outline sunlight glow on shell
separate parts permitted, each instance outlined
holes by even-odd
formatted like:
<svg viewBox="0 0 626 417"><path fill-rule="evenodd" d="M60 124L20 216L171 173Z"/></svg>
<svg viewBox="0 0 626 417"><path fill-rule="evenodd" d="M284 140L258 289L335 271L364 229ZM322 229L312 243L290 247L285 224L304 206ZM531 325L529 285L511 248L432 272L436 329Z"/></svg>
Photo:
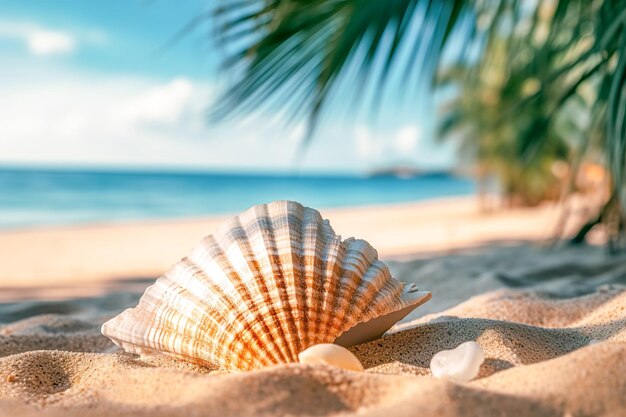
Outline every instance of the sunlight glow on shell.
<svg viewBox="0 0 626 417"><path fill-rule="evenodd" d="M102 332L127 352L142 354L163 353L192 362L232 370L249 370L275 364L297 362L299 353L313 345L333 342L339 336L356 325L418 305L430 298L430 293L417 291L392 277L386 265L378 259L376 250L365 241L352 238L342 240L318 211L290 201L278 201L269 204L255 206L226 222L213 234L206 237L185 257L147 289L136 307L126 310L103 325Z"/></svg>

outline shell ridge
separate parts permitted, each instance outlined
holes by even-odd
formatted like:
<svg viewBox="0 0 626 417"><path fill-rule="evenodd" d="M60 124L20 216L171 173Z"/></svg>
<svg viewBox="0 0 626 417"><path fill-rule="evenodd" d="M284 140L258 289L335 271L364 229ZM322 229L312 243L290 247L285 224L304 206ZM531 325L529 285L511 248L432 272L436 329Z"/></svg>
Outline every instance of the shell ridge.
<svg viewBox="0 0 626 417"><path fill-rule="evenodd" d="M297 337L293 337L297 334L297 329L294 322L294 318L290 307L285 277L279 255L271 248L276 247L276 235L273 229L273 221L269 209L267 205L256 206L257 212L269 227L261 228L264 243L267 253L271 270L276 284L276 294L279 297L276 299L278 310L284 314L286 320L279 320L282 326L286 344L289 351L290 362L296 362L298 352Z"/></svg>
<svg viewBox="0 0 626 417"><path fill-rule="evenodd" d="M180 317L176 311L176 306L171 306L157 297L152 297L153 293L163 294L164 291L160 284L155 283L144 296L137 307L126 310L121 314L107 322L103 326L103 333L112 338L115 342L147 345L149 348L165 350L178 350L182 351L188 347L181 345L181 335L176 334L182 326L183 334L188 328L189 323L188 319ZM140 316L148 311L148 320Z"/></svg>
<svg viewBox="0 0 626 417"><path fill-rule="evenodd" d="M268 204L268 208L276 240L276 246L279 258L289 302L289 309L292 315L292 320L297 331L295 341L296 356L307 347L306 321L308 312L306 308L306 287L303 275L303 257L306 242L303 241L302 228L304 216L304 207L298 203L286 201Z"/></svg>
<svg viewBox="0 0 626 417"><path fill-rule="evenodd" d="M158 348L177 353L197 356L197 342L194 341L193 336L198 336L198 327L193 318L195 314L204 314L193 309L193 303L185 302L189 292L181 285L173 286L168 284L168 279L159 279L155 284L154 290L147 294L144 302L152 304L152 327L154 332L146 337L157 341L161 345ZM163 297L159 298L154 293L159 294L159 290ZM187 274L193 274L190 270Z"/></svg>
<svg viewBox="0 0 626 417"><path fill-rule="evenodd" d="M130 343L136 344L142 342L151 348L194 357L203 356L198 353L199 349L207 352L213 349L201 349L205 341L211 343L213 339L202 336L212 328L218 330L222 329L222 323L214 313L221 310L196 302L200 300L194 292L188 288L189 283L199 282L199 276L204 276L204 272L188 258L185 258L172 267L170 271L161 277L148 289L131 315L135 312L147 312L149 317L134 321L135 326L129 330L130 334L117 335ZM214 302L207 305L218 305L225 300L217 295L221 289L216 286L204 293L206 298L213 298ZM150 323L149 332L139 330L140 325ZM116 329L126 329L127 325L119 325ZM216 358L212 355L208 360L214 363Z"/></svg>
<svg viewBox="0 0 626 417"><path fill-rule="evenodd" d="M340 284L339 293L335 307L336 314L334 314L331 326L332 332L339 335L356 324L354 320L356 315L353 304L351 305L352 299L360 283L362 274L363 274L375 255L370 246L365 241L349 238L344 241L346 252L342 262L342 273L339 280Z"/></svg>
<svg viewBox="0 0 626 417"><path fill-rule="evenodd" d="M343 328L342 332L353 326L360 321L363 315L363 311L367 308L367 304L373 297L373 296L368 299L363 296L375 281L370 278L371 275L377 275L379 271L377 266L383 263L378 260L378 252L367 242L360 239L355 239L350 241L349 246L349 255L344 262L350 262L348 266L344 266L344 275L347 270L350 277L349 284L351 284L347 290L344 299L346 306L345 310L346 312L344 321L346 325L350 324L350 327ZM390 273L387 277L391 278Z"/></svg>
<svg viewBox="0 0 626 417"><path fill-rule="evenodd" d="M246 320L241 320L242 317L250 318L250 312L247 308L250 296L245 285L242 281L238 271L231 262L223 245L224 235L219 240L214 236L212 245L207 244L199 246L192 254L197 264L208 268L209 264L213 263L220 268L225 276L224 280L220 279L215 288L223 302L228 302L228 308L224 310L223 318L224 322L222 330L216 333L213 339L221 356L230 358L225 366L231 368L242 366L241 361L247 366L252 367L255 359L255 354L265 355L269 354L263 349L259 339L253 337L250 343L258 349L245 349L246 347L240 340L246 329ZM258 318L258 313L252 312L252 317ZM229 285L226 292L224 284L226 281ZM232 354L245 351L246 355ZM228 223L232 226L232 221Z"/></svg>
<svg viewBox="0 0 626 417"><path fill-rule="evenodd" d="M306 288L306 306L309 313L305 319L305 330L308 336L305 345L307 347L314 344L321 343L317 333L318 321L322 313L322 304L324 275L323 254L328 242L329 233L318 211L310 208L305 208L303 225L303 240L312 244L303 246L309 248L313 253L305 250L302 257L303 271Z"/></svg>
<svg viewBox="0 0 626 417"><path fill-rule="evenodd" d="M107 321L102 326L102 333L113 341L117 345L121 347L121 344L127 339L136 338L138 342L142 341L142 337L137 334L146 332L145 328L143 332L137 332L135 329L145 323L136 323L133 321L133 317L136 313L138 307L126 309L118 315Z"/></svg>
<svg viewBox="0 0 626 417"><path fill-rule="evenodd" d="M270 333L269 336L273 341L278 350L278 352L284 363L291 362L292 358L291 350L288 344L286 335L288 329L283 326L283 321L280 309L280 295L269 287L271 282L263 278L269 275L274 278L275 274L268 248L267 237L264 232L269 221L267 216L259 215L256 207L246 212L243 217L250 216L249 221L243 222L248 241L255 264L258 266L259 276L258 283L264 302L264 306L267 310L265 317L268 320Z"/></svg>
<svg viewBox="0 0 626 417"><path fill-rule="evenodd" d="M367 270L363 275L359 286L355 292L352 305L354 306L355 318L355 322L361 322L369 320L366 313L370 310L369 305L374 303L374 299L387 280L393 279L385 264L381 260L375 259Z"/></svg>
<svg viewBox="0 0 626 417"><path fill-rule="evenodd" d="M155 349L125 341L114 341L114 343L125 351L143 356L148 355L164 355L189 362L190 361L190 357L184 354L177 353ZM194 363L211 368L215 368L219 367L218 362L218 358L213 357L213 360L209 360L202 358L198 358L190 362ZM204 351L203 354L207 359L213 355L208 351Z"/></svg>
<svg viewBox="0 0 626 417"><path fill-rule="evenodd" d="M246 287L249 298L248 303L243 308L251 308L255 313L254 323L247 330L250 334L241 333L237 335L235 341L242 339L246 336L257 338L260 340L259 347L261 350L264 346L273 346L275 349L265 349L274 362L271 361L265 356L262 363L267 364L279 362L287 362L287 358L278 343L282 339L273 337L267 337L272 333L271 329L275 324L273 318L276 318L276 313L268 297L267 287L263 279L261 267L254 256L249 256L254 253L250 243L249 229L250 224L244 226L240 217L237 222L236 230L239 232L239 236L230 235L225 237L221 240L223 244L229 239L233 240L228 246L232 244L237 246L242 255L242 264L248 272L250 278Z"/></svg>
<svg viewBox="0 0 626 417"><path fill-rule="evenodd" d="M386 281L382 288L377 293L365 312L364 316L365 320L368 320L379 315L383 315L392 311L400 309L410 304L407 300L403 299L403 295L404 285L399 280L393 279Z"/></svg>
<svg viewBox="0 0 626 417"><path fill-rule="evenodd" d="M251 250L251 254L258 273L257 283L259 287L263 301L264 317L269 326L270 333L268 337L273 339L278 349L277 353L282 358L282 362L290 362L294 360L287 337L289 329L286 325L281 298L281 294L277 291L278 286L272 283L277 275L272 256L273 250L272 236L268 234L267 230L271 224L269 217L263 210L263 206L255 206L238 216L247 237L247 243ZM240 370L249 368L240 366ZM224 353L229 353L227 348Z"/></svg>
<svg viewBox="0 0 626 417"><path fill-rule="evenodd" d="M207 327L207 337L218 357L230 358L223 363L224 367L234 369L235 365L230 362L234 360L241 360L249 366L253 366L251 357L242 358L236 355L229 354L229 349L233 341L234 335L241 333L245 328L245 321L237 320L240 316L239 307L243 305L244 300L234 281L237 273L228 262L224 261L227 257L215 236L209 236L193 250L189 258L201 271L207 271L207 288L211 288L214 296L218 298L222 308L216 310L215 319L220 323L219 327L211 326L212 321L205 321L202 325Z"/></svg>
<svg viewBox="0 0 626 417"><path fill-rule="evenodd" d="M263 303L257 304L254 296L259 292L254 290L257 280L258 274L253 273L249 266L247 258L240 245L245 245L246 234L242 227L239 219L233 223L229 232L222 237L219 242L223 252L229 254L225 258L233 271L232 280L236 282L237 291L244 303L238 305L235 321L241 321L248 324L242 330L233 334L233 338L227 349L240 356L246 356L252 365L256 362L262 365L278 361L275 351L267 348L270 343L271 338L263 337L268 333L256 331L260 328L265 330L270 331L264 320L264 308ZM239 263L234 259L235 251L242 256ZM253 344L257 349L245 349L249 344Z"/></svg>
<svg viewBox="0 0 626 417"><path fill-rule="evenodd" d="M323 313L318 331L321 337L333 340L339 335L338 331L330 327L333 320L333 314L338 303L337 298L339 297L338 284L339 277L343 274L343 260L346 254L345 245L340 236L335 236L326 253L325 261L324 286L323 284L324 297L322 309Z"/></svg>

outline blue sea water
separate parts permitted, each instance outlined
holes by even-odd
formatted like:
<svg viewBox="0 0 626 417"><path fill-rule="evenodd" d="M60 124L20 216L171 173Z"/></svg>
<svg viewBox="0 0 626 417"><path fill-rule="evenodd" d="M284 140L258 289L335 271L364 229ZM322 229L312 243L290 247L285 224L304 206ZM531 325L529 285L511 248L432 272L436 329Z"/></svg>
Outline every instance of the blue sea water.
<svg viewBox="0 0 626 417"><path fill-rule="evenodd" d="M318 208L408 202L447 196L467 195L474 192L474 181L443 174L418 176L406 179L390 176L360 177L338 176L281 176L275 175L131 172L109 172L11 169L0 169L0 229L47 225L58 225L145 219L195 217L214 214L238 212L256 204L279 199L296 200L306 205Z"/></svg>

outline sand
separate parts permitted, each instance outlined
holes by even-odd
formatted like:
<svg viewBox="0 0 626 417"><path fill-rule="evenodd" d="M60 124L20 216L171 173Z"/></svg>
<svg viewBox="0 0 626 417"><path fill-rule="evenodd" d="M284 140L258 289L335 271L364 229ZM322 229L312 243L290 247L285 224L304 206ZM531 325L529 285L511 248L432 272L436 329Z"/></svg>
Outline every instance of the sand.
<svg viewBox="0 0 626 417"><path fill-rule="evenodd" d="M386 255L400 255L388 262L394 276L433 292L433 298L379 340L350 348L368 369L362 374L324 366L281 365L253 372L226 373L160 357L141 358L123 353L98 332L102 322L134 303L151 280L150 274L164 263L163 259L141 271L139 261L118 265L125 250L167 229L173 240L188 247L193 224L209 225L210 221L180 222L180 236L175 223L107 226L15 232L0 236L0 248L7 248L9 236L39 236L41 262L58 266L41 269L47 287L64 275L67 279L51 293L56 300L36 299L0 303L0 415L89 416L275 416L626 416L626 256L608 256L602 247L556 248L509 241L502 245L508 229L494 226L517 215L526 227L513 232L516 240L540 240L546 237L546 223L554 213L550 207L499 214L492 221L457 203L422 205L409 228L392 243L378 231L382 224L409 214L409 206L370 209L377 215L386 214L380 224L365 224L366 209L332 212L345 222L335 228L353 227L377 233ZM427 366L434 352L451 348L469 339L479 342L487 356L477 379L466 384L433 379ZM108 270L103 259L83 267L83 272L61 273L73 246L72 239L91 234L109 235L104 242L122 242L109 252L112 266ZM12 290L3 297L29 298L47 294L48 289L33 291L40 265L19 267L14 259L4 254L1 284ZM448 221L459 223L463 233L434 237L435 245L427 248L420 236L412 248L409 235L420 235L419 227L444 233ZM83 242L81 254L96 254L106 246L93 235L94 248ZM48 247L53 254L66 258L47 261L42 248L53 239L58 247ZM10 271L26 279L18 284L10 280ZM92 290L72 289L72 280ZM462 221L464 209L476 216ZM143 249L166 250L155 243ZM446 206L448 218L436 217ZM123 276L136 279L114 280Z"/></svg>
<svg viewBox="0 0 626 417"><path fill-rule="evenodd" d="M188 252L201 238L215 229L226 217L222 216L202 219L134 222L66 227L52 227L0 232L0 300L37 297L40 292L47 297L65 298L67 294L62 287L69 287L74 294L95 295L92 283L96 280L107 291L114 289L119 278L142 280L153 279ZM407 258L463 248L480 246L500 242L538 241L550 238L562 210L549 204L536 208L494 212L488 215L479 211L477 199L470 197L458 197L415 203L355 208L321 209L322 214L331 220L335 230L344 237L354 236L368 240L383 258Z"/></svg>

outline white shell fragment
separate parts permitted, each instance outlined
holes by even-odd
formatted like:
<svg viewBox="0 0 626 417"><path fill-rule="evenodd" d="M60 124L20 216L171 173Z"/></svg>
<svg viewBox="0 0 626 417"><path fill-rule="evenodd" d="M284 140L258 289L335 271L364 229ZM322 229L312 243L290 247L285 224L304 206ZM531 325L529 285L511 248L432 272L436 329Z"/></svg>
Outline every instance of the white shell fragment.
<svg viewBox="0 0 626 417"><path fill-rule="evenodd" d="M377 251L366 241L352 238L343 240L321 216L318 211L290 201L279 201L268 204L258 205L227 221L212 234L204 238L187 256L177 263L146 290L136 307L126 310L103 325L102 333L127 352L139 354L166 354L198 364L216 366L228 370L249 370L280 363L297 362L299 353L316 344L332 342L347 333L338 343L362 343L380 335L411 310L429 299L431 294L403 284L392 277L386 265L378 259Z"/></svg>
<svg viewBox="0 0 626 417"><path fill-rule="evenodd" d="M468 382L475 378L479 373L479 369L485 359L484 353L480 345L473 341L469 341L461 344L454 349L441 351L434 355L431 360L430 367L433 376L440 379L450 380L456 382Z"/></svg>
<svg viewBox="0 0 626 417"><path fill-rule="evenodd" d="M313 365L318 364L323 364L353 371L365 371L361 363L355 355L347 349L338 345L329 343L325 343L312 346L299 353L298 357L300 363Z"/></svg>

